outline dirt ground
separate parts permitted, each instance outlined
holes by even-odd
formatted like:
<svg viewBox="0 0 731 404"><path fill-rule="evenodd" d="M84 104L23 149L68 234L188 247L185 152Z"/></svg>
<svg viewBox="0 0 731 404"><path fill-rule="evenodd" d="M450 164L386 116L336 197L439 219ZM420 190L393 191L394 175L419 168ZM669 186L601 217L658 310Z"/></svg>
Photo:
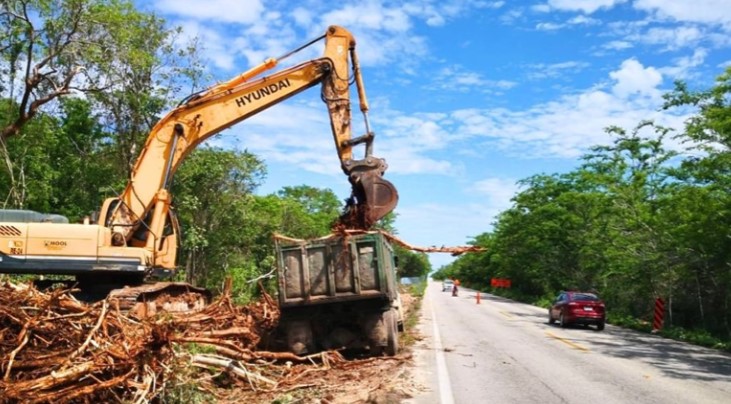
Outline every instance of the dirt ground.
<svg viewBox="0 0 731 404"><path fill-rule="evenodd" d="M266 391L253 392L249 390L228 389L226 394L219 395L219 402L225 403L242 402L259 403L346 404L386 404L399 403L413 396L423 389L414 380L410 370L413 366L412 349L414 342L420 338L411 324L415 324L414 315L418 319L419 301L406 291L402 291L402 300L405 310L405 329L400 337L401 351L394 357L384 357L360 359L346 359L325 365L306 365L308 368L302 372L293 385L282 387L270 392Z"/></svg>

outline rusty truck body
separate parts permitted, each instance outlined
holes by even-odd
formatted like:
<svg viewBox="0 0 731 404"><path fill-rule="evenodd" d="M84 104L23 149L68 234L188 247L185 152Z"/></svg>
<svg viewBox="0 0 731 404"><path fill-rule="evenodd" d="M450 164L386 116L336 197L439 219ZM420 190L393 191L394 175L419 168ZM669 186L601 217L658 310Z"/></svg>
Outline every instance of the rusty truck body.
<svg viewBox="0 0 731 404"><path fill-rule="evenodd" d="M277 257L278 296L281 313L280 328L289 350L297 354L302 354L332 349L364 349L373 354L396 355L399 349L398 335L403 329L403 316L398 288L396 269L397 261L393 247L381 232L365 232L357 235L337 235L311 240L295 240L280 236L275 237Z"/></svg>

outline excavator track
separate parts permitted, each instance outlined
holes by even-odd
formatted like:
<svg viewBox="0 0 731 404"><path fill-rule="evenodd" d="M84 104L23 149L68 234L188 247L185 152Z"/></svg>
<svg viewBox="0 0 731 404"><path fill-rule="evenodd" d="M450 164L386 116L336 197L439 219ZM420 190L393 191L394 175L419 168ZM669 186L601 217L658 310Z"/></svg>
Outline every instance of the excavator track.
<svg viewBox="0 0 731 404"><path fill-rule="evenodd" d="M146 284L112 290L108 295L107 299L113 307L117 308L133 317L140 319L154 316L161 313L181 314L188 313L194 313L200 311L210 303L212 297L210 291L182 282L156 282L158 283Z"/></svg>

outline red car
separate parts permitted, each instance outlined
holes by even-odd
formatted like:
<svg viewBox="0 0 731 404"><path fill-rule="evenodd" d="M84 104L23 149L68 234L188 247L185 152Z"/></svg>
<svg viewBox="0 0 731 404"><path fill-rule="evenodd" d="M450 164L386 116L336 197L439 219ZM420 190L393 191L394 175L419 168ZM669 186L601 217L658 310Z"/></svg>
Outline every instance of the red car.
<svg viewBox="0 0 731 404"><path fill-rule="evenodd" d="M605 326L606 315L605 310L605 304L596 294L587 292L566 291L560 293L549 308L548 319L549 324L554 324L557 320L561 327L566 327L570 324L595 325L599 331L603 330Z"/></svg>

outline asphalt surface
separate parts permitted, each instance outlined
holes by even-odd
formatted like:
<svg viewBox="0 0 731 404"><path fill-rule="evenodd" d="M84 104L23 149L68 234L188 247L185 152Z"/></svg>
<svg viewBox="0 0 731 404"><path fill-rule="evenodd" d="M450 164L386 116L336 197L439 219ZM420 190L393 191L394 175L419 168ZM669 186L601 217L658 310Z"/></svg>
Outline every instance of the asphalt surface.
<svg viewBox="0 0 731 404"><path fill-rule="evenodd" d="M566 328L547 324L547 310L481 293L478 305L475 291L461 288L458 298L441 290L441 283L430 282L423 300L419 331L423 338L415 347L413 376L420 388L420 393L404 402L418 404L449 403L664 403L731 403L731 355L712 350L608 325L604 331L578 326Z"/></svg>

